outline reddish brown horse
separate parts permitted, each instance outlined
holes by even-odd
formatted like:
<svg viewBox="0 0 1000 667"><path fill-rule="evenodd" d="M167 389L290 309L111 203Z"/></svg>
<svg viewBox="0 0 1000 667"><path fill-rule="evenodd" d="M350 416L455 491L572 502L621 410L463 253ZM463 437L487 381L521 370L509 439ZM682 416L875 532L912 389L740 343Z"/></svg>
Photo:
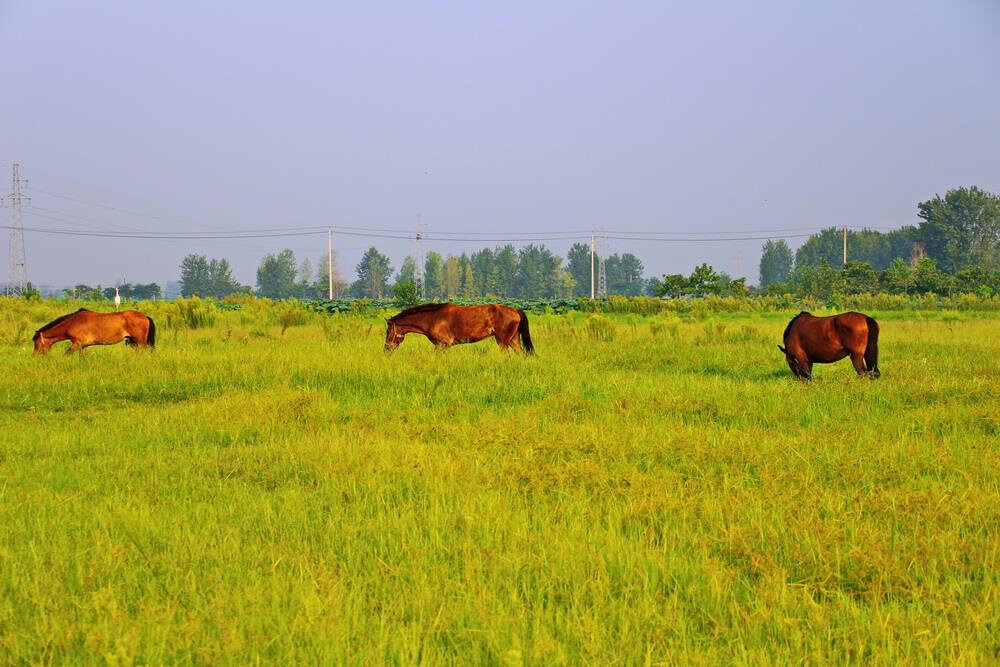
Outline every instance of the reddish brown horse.
<svg viewBox="0 0 1000 667"><path fill-rule="evenodd" d="M532 354L534 349L530 336L527 316L524 311L497 304L466 306L444 303L421 305L409 308L387 320L385 351L391 351L398 347L407 333L418 333L424 335L438 348L445 348L458 343L477 342L493 335L501 349L513 348L520 351L522 343L526 354Z"/></svg>
<svg viewBox="0 0 1000 667"><path fill-rule="evenodd" d="M878 344L879 326L873 318L858 312L850 312L824 317L817 317L803 310L790 321L784 332L784 344L777 347L784 353L789 367L796 376L803 379L811 379L812 363L831 363L849 356L859 376L879 377L878 360Z"/></svg>
<svg viewBox="0 0 1000 667"><path fill-rule="evenodd" d="M128 346L153 348L155 344L155 324L151 318L137 311L127 311L112 313L98 313L82 308L74 312L56 319L37 330L33 337L35 354L45 354L53 344L65 340L71 340L71 346L67 349L67 353L78 352L91 345L109 345L125 341Z"/></svg>

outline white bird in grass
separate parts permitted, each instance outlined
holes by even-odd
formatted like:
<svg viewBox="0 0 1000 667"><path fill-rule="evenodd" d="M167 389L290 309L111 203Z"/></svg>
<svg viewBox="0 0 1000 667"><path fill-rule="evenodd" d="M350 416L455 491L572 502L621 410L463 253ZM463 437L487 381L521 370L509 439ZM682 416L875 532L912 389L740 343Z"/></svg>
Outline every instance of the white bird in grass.
<svg viewBox="0 0 1000 667"><path fill-rule="evenodd" d="M119 308L121 303L121 298L119 294L119 290L118 287L115 287L115 295L113 300L116 312Z"/></svg>

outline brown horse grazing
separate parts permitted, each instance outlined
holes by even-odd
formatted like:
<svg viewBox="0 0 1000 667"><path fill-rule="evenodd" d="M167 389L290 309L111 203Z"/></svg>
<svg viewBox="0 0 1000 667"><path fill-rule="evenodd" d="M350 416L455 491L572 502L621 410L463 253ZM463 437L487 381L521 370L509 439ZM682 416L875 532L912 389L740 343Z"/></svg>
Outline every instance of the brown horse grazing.
<svg viewBox="0 0 1000 667"><path fill-rule="evenodd" d="M81 351L90 345L109 345L125 341L128 346L153 348L155 344L155 324L151 318L137 311L126 311L111 313L98 313L82 308L74 312L56 319L37 330L33 337L35 354L45 354L53 344L65 340L72 341L67 353Z"/></svg>
<svg viewBox="0 0 1000 667"><path fill-rule="evenodd" d="M400 345L407 333L423 333L437 348L445 348L458 343L478 342L492 335L502 349L513 348L520 351L522 343L526 354L533 354L534 348L530 336L527 316L524 311L497 304L464 306L447 303L432 303L409 308L386 320L387 326L385 349L388 353Z"/></svg>
<svg viewBox="0 0 1000 667"><path fill-rule="evenodd" d="M803 379L811 379L812 363L831 363L849 356L859 376L879 377L878 358L878 344L879 326L873 318L858 312L850 312L824 317L817 317L803 311L794 317L787 326L784 333L784 344L777 347L784 353L789 367L796 376Z"/></svg>

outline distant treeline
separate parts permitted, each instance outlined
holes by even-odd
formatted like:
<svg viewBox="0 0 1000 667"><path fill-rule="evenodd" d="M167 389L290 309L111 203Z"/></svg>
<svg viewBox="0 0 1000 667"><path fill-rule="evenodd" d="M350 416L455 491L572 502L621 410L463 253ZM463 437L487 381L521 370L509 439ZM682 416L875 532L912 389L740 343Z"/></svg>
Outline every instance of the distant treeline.
<svg viewBox="0 0 1000 667"><path fill-rule="evenodd" d="M162 295L160 286L156 283L142 284L134 284L127 283L117 286L119 294L123 299L134 300L143 300L160 299ZM104 287L99 285L94 287L83 284L79 284L74 287L64 290L64 296L79 300L108 300L113 299L115 292L115 287Z"/></svg>
<svg viewBox="0 0 1000 667"><path fill-rule="evenodd" d="M934 292L938 293L973 292L983 288L997 292L997 274L1000 270L1000 196L975 187L950 189L946 194L918 204L919 224L883 233L875 230L849 231L847 235L849 265L843 268L843 231L835 228L830 228L810 237L794 254L783 240L764 243L760 265L761 289L780 292L813 291L822 288L852 292L880 290L895 293Z"/></svg>
<svg viewBox="0 0 1000 667"><path fill-rule="evenodd" d="M390 259L373 246L368 249L355 269L355 280L349 283L342 278L335 262L333 269L333 297L384 298L401 291L415 292L421 299L476 298L492 294L512 298L566 298L590 295L591 263L589 246L574 243L564 260L543 245L532 244L521 248L507 245L493 249L485 248L471 254L443 256L431 250L425 257L422 282L413 256L406 257L397 271L393 269ZM287 249L264 257L257 271L256 289L241 285L233 279L228 262L223 259L209 259L202 255L188 255L181 264L181 293L185 296L210 296L222 298L231 294L248 292L275 299L288 298L311 299L328 297L329 291L327 272L328 262L325 256L316 263L317 271L308 259L298 262L293 252ZM644 293L649 283L643 276L643 264L634 254L626 253L604 258L608 294L630 296Z"/></svg>
<svg viewBox="0 0 1000 667"><path fill-rule="evenodd" d="M847 232L849 263L843 264L843 231L832 227L812 236L794 252L784 240L769 241L762 247L759 287L748 287L743 277L732 277L704 263L688 275L666 274L658 278L645 279L643 262L631 253L609 255L604 261L608 296L646 295L663 297L736 296L758 291L823 298L832 294L884 293L897 294L1000 293L1000 196L973 187L954 189L917 205L919 224L887 232L868 230ZM476 299L491 296L509 299L563 299L591 296L591 248L576 242L563 258L541 244L484 248L470 254L444 256L428 251L420 273L412 255L404 259L397 271L377 247L369 247L354 271L354 280L344 279L336 263L323 256L314 266L308 258L298 261L291 249L264 256L256 272L256 286L242 285L233 278L229 261L192 253L183 259L181 270L181 295L223 298L235 294L251 294L271 298L326 299L329 294L328 266L333 265L333 298L395 298L403 300ZM160 298L159 285L119 285L119 293L126 299ZM78 285L65 293L78 299L111 298L115 289Z"/></svg>

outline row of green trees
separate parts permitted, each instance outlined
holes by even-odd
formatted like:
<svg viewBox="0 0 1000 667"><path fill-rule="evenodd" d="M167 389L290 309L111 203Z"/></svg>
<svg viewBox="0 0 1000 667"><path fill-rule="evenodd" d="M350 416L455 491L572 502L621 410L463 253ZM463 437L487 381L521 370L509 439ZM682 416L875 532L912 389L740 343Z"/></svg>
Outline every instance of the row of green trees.
<svg viewBox="0 0 1000 667"><path fill-rule="evenodd" d="M491 294L514 298L563 298L591 295L591 260L589 246L578 243L571 247L565 260L543 245L533 244L517 249L511 244L495 248L485 248L471 254L453 255L446 257L432 251L425 258L421 283L414 257L405 258L395 279L396 284L411 284L428 299L463 297L474 298ZM642 294L647 286L641 261L631 253L605 257L605 270L608 293L629 296ZM358 268L358 281L351 286L351 295L373 297L384 294L388 290L391 267L385 257L371 247Z"/></svg>
<svg viewBox="0 0 1000 667"><path fill-rule="evenodd" d="M849 260L865 263L874 271L884 271L898 260L904 260L914 268L923 257L933 258L937 270L949 275L955 275L966 269L977 268L987 272L1000 271L1000 196L974 187L950 189L943 198L938 195L917 205L919 225L905 227L885 233L873 230L851 231L847 233ZM843 265L843 231L830 227L811 237L793 253L783 240L764 243L760 265L761 288L765 288L774 283L800 282L800 268L825 264L832 266Z"/></svg>
<svg viewBox="0 0 1000 667"><path fill-rule="evenodd" d="M517 249L512 244L493 249L485 248L471 254L443 256L432 251L425 257L422 282L413 256L406 257L397 272L393 269L390 259L373 246L367 250L355 270L356 279L349 284L342 280L334 266L334 297L385 298L406 285L426 299L475 298L491 294L514 298L557 298L590 295L591 263L589 246L575 243L565 260L542 245L530 245ZM235 293L252 292L270 298L325 298L328 294L327 257L320 258L315 274L308 258L298 264L293 251L287 249L275 254L266 254L257 270L255 289L238 283L233 277L228 261L195 254L186 256L181 265L181 293L186 296L196 295L222 298ZM632 296L644 293L647 286L641 261L630 253L612 255L604 260L609 294Z"/></svg>
<svg viewBox="0 0 1000 667"><path fill-rule="evenodd" d="M881 293L910 295L932 293L941 295L964 294L976 294L984 298L1000 293L1000 271L989 271L981 267L971 266L950 274L939 269L936 260L925 256L912 264L900 258L895 258L883 271L876 270L866 262L852 261L837 268L824 261L814 265L804 265L796 269L794 280L784 283L773 283L762 291L766 293L784 294L788 293L825 300L839 294L872 294Z"/></svg>
<svg viewBox="0 0 1000 667"><path fill-rule="evenodd" d="M920 224L884 233L872 230L848 231L849 264L841 270L843 247L843 232L832 227L812 236L794 253L784 240L769 241L763 245L760 267L760 289L789 293L827 289L853 291L885 290L892 293L974 291L983 285L992 290L992 275L1000 269L1000 196L975 187L954 189L917 205ZM384 298L407 286L414 295L427 299L472 298L494 295L512 298L561 298L591 295L591 257L588 245L575 243L563 259L543 245L488 247L469 254L444 256L435 252L428 253L420 272L413 257L406 257L396 273L389 259L375 247L369 248L356 268L353 282L347 283L333 267L333 296ZM327 257L320 258L315 272L308 258L298 263L292 250L266 255L257 270L255 288L234 280L228 261L191 253L181 263L181 294L222 298L235 293L252 293L271 298L324 298L328 295ZM744 293L744 280L719 273L705 263L688 275L670 274L649 280L643 277L643 263L632 253L610 255L605 262L608 295L632 296L644 293L669 297ZM158 285L122 285L119 292L126 298L154 298L160 294ZM67 292L71 297L90 298L113 293L113 289L80 285Z"/></svg>
<svg viewBox="0 0 1000 667"><path fill-rule="evenodd" d="M750 291L745 282L745 278L733 278L724 272L717 272L708 263L702 263L688 277L681 274L666 274L660 279L650 279L648 287L648 293L654 296L674 298L683 297L702 297L711 295L726 296L736 296L743 295Z"/></svg>
<svg viewBox="0 0 1000 667"><path fill-rule="evenodd" d="M162 297L161 287L157 283L139 284L125 283L117 287L119 295L124 299L131 300L139 300L158 299ZM64 290L64 295L70 298L85 300L113 299L115 292L115 287L91 286L84 284L78 284L72 288Z"/></svg>

